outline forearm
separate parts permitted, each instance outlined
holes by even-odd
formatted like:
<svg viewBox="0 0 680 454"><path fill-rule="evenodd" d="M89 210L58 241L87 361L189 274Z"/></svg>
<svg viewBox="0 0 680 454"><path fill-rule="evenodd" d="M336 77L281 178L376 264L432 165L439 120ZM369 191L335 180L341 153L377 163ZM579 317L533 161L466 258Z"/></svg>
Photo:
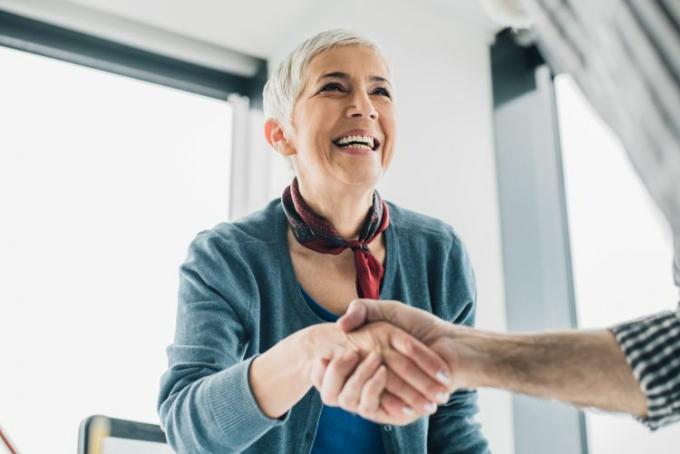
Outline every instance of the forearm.
<svg viewBox="0 0 680 454"><path fill-rule="evenodd" d="M470 372L467 378L470 387L493 387L535 396L565 401L581 406L594 407L609 411L624 412L643 417L647 413L646 400L613 335L607 330L587 331L570 331L528 335L496 334L456 329L451 339L461 344L461 368L467 368Z"/></svg>
<svg viewBox="0 0 680 454"><path fill-rule="evenodd" d="M322 357L330 357L344 347L339 340L345 336L332 324L320 324L299 331L287 337L259 356L253 361L249 373L250 384L254 396L263 413L272 418L279 418L292 408L311 388L310 372L314 359ZM319 342L322 335L324 342Z"/></svg>

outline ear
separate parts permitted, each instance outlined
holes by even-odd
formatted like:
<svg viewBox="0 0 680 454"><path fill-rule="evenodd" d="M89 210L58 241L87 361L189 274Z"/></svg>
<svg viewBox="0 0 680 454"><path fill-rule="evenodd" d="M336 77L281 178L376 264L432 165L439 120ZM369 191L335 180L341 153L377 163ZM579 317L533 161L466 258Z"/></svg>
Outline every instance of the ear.
<svg viewBox="0 0 680 454"><path fill-rule="evenodd" d="M296 154L296 150L290 143L287 137L284 129L280 122L272 118L268 118L265 123L264 127L265 137L270 146L283 156L288 157Z"/></svg>

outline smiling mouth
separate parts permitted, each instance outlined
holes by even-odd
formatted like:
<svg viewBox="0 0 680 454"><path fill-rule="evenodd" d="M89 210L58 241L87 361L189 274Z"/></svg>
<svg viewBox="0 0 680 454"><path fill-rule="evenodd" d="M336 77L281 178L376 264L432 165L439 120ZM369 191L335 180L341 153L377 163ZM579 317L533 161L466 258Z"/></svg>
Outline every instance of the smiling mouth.
<svg viewBox="0 0 680 454"><path fill-rule="evenodd" d="M376 151L380 146L380 141L374 137L368 136L346 136L338 138L332 141L334 145L340 148L349 149L349 148L369 150Z"/></svg>

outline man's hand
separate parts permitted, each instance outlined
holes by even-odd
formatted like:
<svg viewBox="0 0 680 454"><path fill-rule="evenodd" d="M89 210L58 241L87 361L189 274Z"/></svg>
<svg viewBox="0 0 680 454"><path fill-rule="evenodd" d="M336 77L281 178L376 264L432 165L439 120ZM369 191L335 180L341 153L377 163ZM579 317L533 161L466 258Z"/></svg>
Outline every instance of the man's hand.
<svg viewBox="0 0 680 454"><path fill-rule="evenodd" d="M449 394L459 388L471 386L471 374L473 365L466 361L467 353L472 353L464 341L452 342L456 337L465 333L470 328L451 324L426 311L412 307L397 301L360 299L352 302L345 314L336 322L343 332L350 332L365 324L380 321L387 322L402 329L438 354L447 364L447 369L453 374L449 377L441 377L443 381L447 381Z"/></svg>
<svg viewBox="0 0 680 454"><path fill-rule="evenodd" d="M337 322L341 330L345 332L350 332L367 323L380 321L384 321L398 327L414 337L423 341L440 337L446 329L445 322L432 314L420 309L414 308L397 301L386 300L382 301L366 299L359 299L351 302L346 312Z"/></svg>
<svg viewBox="0 0 680 454"><path fill-rule="evenodd" d="M407 424L423 415L435 413L438 404L448 401L447 386L441 383L448 374L446 362L422 343L395 326L385 322L368 323L350 333L344 333L334 324L316 325L310 329L307 339L314 362L310 371L311 383L318 389L325 404L340 407L380 423L400 425Z"/></svg>

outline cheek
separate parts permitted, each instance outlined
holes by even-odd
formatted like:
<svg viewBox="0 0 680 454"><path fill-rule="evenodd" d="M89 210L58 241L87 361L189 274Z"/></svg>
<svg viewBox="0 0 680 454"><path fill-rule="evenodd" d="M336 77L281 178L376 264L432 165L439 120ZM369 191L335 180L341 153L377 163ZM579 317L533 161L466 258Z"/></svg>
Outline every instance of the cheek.
<svg viewBox="0 0 680 454"><path fill-rule="evenodd" d="M396 137L396 119L393 114L387 116L383 118L383 122L382 124L383 128L383 132L387 137L390 149L393 149L395 143Z"/></svg>
<svg viewBox="0 0 680 454"><path fill-rule="evenodd" d="M383 151L382 162L382 166L386 169L390 164L392 159L395 152L396 132L396 119L393 112L385 117L383 117L383 131L387 138L386 146Z"/></svg>
<svg viewBox="0 0 680 454"><path fill-rule="evenodd" d="M385 134L391 137L395 134L396 124L396 110L392 104L386 104L379 112L381 125Z"/></svg>

